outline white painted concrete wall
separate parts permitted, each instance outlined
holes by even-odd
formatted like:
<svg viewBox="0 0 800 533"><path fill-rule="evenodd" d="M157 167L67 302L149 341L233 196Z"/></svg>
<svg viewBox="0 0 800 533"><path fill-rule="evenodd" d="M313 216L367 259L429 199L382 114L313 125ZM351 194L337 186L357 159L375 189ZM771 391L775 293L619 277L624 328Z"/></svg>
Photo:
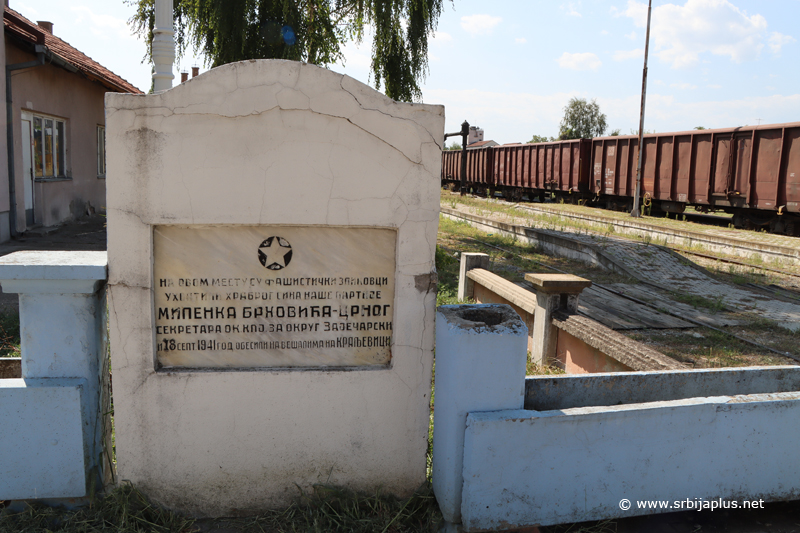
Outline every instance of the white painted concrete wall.
<svg viewBox="0 0 800 533"><path fill-rule="evenodd" d="M0 379L0 448L7 451L7 460L0 462L0 499L68 499L74 504L77 499L88 495L90 487L99 490L111 472L110 451L104 449L104 440L110 445L110 424L106 424L108 374L105 311L106 252L66 251L18 251L0 258L0 282L4 293L19 293L22 379Z"/></svg>
<svg viewBox="0 0 800 533"><path fill-rule="evenodd" d="M161 94L143 96L107 94L108 212L111 337L119 478L129 480L163 504L195 514L219 515L285 505L315 483L329 483L368 491L378 488L405 496L425 482L435 295L430 288L439 212L439 181L444 123L443 107L396 103L355 80L315 66L286 61L260 60L224 65ZM203 371L159 372L155 365L152 296L152 227L161 224L323 225L396 228L398 235L392 363L388 368L350 371L323 370Z"/></svg>
<svg viewBox="0 0 800 533"><path fill-rule="evenodd" d="M800 432L800 392L737 396L724 396L602 407L584 407L542 412L526 410L470 413L465 436L462 515L465 532L526 525L545 525L666 512L639 508L636 501L659 500L674 502L687 499L776 500L800 498L800 464L794 459ZM623 498L632 502L629 510L620 509Z"/></svg>
<svg viewBox="0 0 800 533"><path fill-rule="evenodd" d="M86 461L84 443L82 407L89 400L86 396L86 381L79 379L1 379L0 384L0 444L4 452L4 459L0 464L0 500L15 500L53 498L77 498L86 495L87 485Z"/></svg>
<svg viewBox="0 0 800 533"><path fill-rule="evenodd" d="M448 523L456 524L461 521L461 498L464 439L467 416L470 411L478 411L522 408L524 399L524 379L527 359L526 354L528 330L518 314L508 305L484 304L478 305L440 306L437 311L436 336L436 392L434 410L433 469L433 489L444 518ZM497 324L481 322L484 316L498 320Z"/></svg>

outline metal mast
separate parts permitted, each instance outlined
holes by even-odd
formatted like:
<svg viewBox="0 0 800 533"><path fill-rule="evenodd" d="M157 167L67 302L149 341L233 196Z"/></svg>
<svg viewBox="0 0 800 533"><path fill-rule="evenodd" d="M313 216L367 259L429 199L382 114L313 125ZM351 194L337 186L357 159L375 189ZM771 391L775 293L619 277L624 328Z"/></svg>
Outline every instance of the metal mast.
<svg viewBox="0 0 800 533"><path fill-rule="evenodd" d="M646 43L644 61L641 104L640 115L638 146L638 158L636 182L633 207L631 214L632 217L640 217L641 178L642 174L644 121L645 113L646 92L648 68L647 66L648 60L650 30L651 12L652 0L649 0L648 8L646 38Z"/></svg>

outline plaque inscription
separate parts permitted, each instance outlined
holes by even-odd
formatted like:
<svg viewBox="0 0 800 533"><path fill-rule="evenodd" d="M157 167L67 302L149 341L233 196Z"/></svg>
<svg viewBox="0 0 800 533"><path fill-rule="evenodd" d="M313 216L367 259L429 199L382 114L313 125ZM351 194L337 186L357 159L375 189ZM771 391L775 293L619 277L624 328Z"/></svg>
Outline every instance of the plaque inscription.
<svg viewBox="0 0 800 533"><path fill-rule="evenodd" d="M157 360L164 367L220 368L362 366L389 364L393 324L396 233L393 229L286 226L155 226L154 231L153 298Z"/></svg>

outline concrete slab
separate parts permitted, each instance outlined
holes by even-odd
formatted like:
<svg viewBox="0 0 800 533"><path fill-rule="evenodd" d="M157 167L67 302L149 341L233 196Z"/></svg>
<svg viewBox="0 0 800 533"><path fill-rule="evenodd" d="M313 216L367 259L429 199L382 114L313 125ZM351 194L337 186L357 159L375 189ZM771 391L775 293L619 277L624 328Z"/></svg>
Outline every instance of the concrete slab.
<svg viewBox="0 0 800 533"><path fill-rule="evenodd" d="M84 441L82 417L82 405L85 381L80 379L1 379L0 384L0 405L13 405L15 409L0 409L0 449L4 449L6 460L0 462L0 500L13 499L75 498L86 496L87 484L85 470L87 447Z"/></svg>

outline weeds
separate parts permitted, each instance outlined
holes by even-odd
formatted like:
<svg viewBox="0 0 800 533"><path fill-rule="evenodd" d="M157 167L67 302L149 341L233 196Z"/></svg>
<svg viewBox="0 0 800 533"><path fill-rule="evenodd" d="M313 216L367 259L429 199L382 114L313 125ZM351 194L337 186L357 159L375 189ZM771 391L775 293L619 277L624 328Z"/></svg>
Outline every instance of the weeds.
<svg viewBox="0 0 800 533"><path fill-rule="evenodd" d="M131 533L170 532L192 532L193 520L181 516L154 505L141 493L130 486L124 486L114 490L101 499L94 501L91 505L74 510L68 510L35 504L18 513L3 512L0 516L0 532L5 533L51 532L56 533L93 533L108 532Z"/></svg>
<svg viewBox="0 0 800 533"><path fill-rule="evenodd" d="M254 517L195 521L164 509L152 503L133 487L123 485L89 506L72 511L35 505L17 514L6 512L0 515L0 533L50 532L55 533L141 533L162 532L189 533L222 529L226 531L288 533L352 532L356 533L391 532L435 532L442 519L431 489L427 487L421 489L409 498L401 499L379 493L367 495L325 486L315 486L311 494L302 493L297 502L282 510L270 511Z"/></svg>
<svg viewBox="0 0 800 533"><path fill-rule="evenodd" d="M565 370L552 363L547 365L540 365L531 361L530 356L530 351L528 354L526 369L526 375L530 376L533 375L559 375L566 374Z"/></svg>
<svg viewBox="0 0 800 533"><path fill-rule="evenodd" d="M19 313L14 310L7 310L0 313L0 357L20 357L20 324Z"/></svg>
<svg viewBox="0 0 800 533"><path fill-rule="evenodd" d="M671 297L673 300L691 305L696 309L700 307L708 309L713 314L726 310L726 307L723 302L724 300L724 296L719 296L713 299L707 298L699 295L678 293L672 293Z"/></svg>

